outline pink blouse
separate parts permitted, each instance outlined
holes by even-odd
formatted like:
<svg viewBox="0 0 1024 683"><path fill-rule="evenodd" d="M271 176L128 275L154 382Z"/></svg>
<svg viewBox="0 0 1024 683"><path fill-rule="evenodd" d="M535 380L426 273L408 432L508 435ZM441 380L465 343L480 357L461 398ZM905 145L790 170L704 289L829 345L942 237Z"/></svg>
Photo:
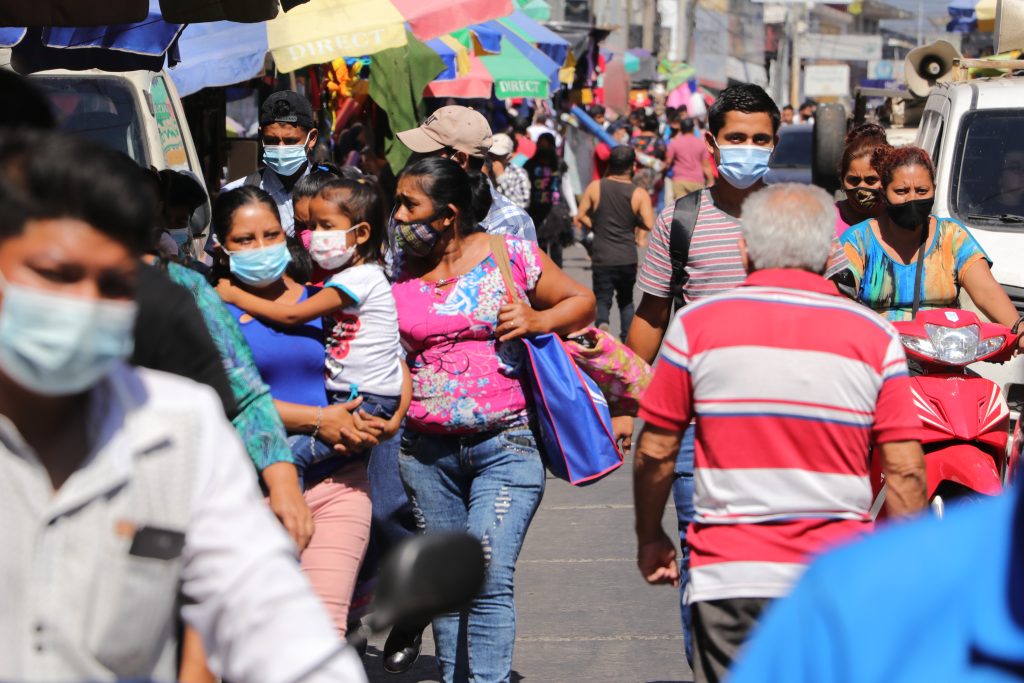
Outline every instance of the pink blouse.
<svg viewBox="0 0 1024 683"><path fill-rule="evenodd" d="M461 434L497 430L527 423L529 419L528 403L520 375L525 353L521 342L497 343L495 333L498 311L509 299L493 254L467 273L450 281L426 282L418 278L400 277L393 287L398 312L400 333L412 377L413 396L406 423L414 431L438 434ZM534 290L541 275L541 261L537 245L530 241L505 237L519 298L526 300L528 292Z"/></svg>

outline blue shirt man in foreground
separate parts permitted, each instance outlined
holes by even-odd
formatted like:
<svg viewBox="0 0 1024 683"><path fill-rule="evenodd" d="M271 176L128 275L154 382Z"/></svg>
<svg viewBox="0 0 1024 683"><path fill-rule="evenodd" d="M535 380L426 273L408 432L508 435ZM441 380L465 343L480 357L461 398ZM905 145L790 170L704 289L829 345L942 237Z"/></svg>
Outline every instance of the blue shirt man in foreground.
<svg viewBox="0 0 1024 683"><path fill-rule="evenodd" d="M1024 680L1024 497L1019 487L998 498L958 507L943 520L932 518L894 526L866 540L830 553L813 564L790 596L772 606L733 670L731 683L775 681L827 683L845 681L861 683L926 681L995 682Z"/></svg>

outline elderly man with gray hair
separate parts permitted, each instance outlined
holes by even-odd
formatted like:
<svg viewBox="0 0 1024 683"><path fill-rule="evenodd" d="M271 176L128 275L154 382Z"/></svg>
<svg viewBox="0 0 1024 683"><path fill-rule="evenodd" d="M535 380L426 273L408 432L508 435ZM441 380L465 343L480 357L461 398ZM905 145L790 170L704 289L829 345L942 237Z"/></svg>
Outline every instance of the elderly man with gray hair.
<svg viewBox="0 0 1024 683"><path fill-rule="evenodd" d="M904 352L894 328L881 317L841 296L834 285L822 276L830 255L835 218L833 201L821 188L782 183L750 195L742 207L740 250L748 276L742 286L685 307L671 323L639 415L646 422L640 434L634 472L638 565L648 583L677 583L676 549L660 525L681 437L691 420L696 420L695 519L689 528L690 584L686 598L694 613L694 674L697 681L721 681L735 655L767 604L788 592L814 553L873 529L868 455L879 458L889 487L886 502L890 515L910 515L925 506L924 459L915 435L920 426L912 402Z"/></svg>

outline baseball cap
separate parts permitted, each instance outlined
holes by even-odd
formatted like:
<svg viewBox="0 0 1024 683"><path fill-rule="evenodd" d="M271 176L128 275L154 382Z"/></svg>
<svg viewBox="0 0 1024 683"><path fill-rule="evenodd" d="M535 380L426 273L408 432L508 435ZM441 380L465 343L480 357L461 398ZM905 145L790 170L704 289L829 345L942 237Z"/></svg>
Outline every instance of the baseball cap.
<svg viewBox="0 0 1024 683"><path fill-rule="evenodd" d="M287 123L309 129L316 127L311 105L305 97L293 91L279 91L270 95L264 102L261 108L259 122L261 126L277 123Z"/></svg>
<svg viewBox="0 0 1024 683"><path fill-rule="evenodd" d="M397 133L399 140L415 153L430 153L449 147L473 156L483 157L492 146L492 136L490 126L483 114L470 108L458 105L450 105L438 109L418 127Z"/></svg>
<svg viewBox="0 0 1024 683"><path fill-rule="evenodd" d="M505 157L509 155L513 152L515 146L513 140L506 134L500 133L493 135L492 144L489 150L490 154L496 157Z"/></svg>

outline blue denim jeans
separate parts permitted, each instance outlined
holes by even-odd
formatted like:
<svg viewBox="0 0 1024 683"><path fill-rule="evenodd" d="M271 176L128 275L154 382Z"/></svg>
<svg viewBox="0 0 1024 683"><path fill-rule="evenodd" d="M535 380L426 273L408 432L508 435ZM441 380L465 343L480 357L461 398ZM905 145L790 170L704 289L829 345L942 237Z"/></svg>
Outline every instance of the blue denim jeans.
<svg viewBox="0 0 1024 683"><path fill-rule="evenodd" d="M529 526L541 500L545 485L545 471L535 435L527 425L501 431L465 436L439 436L406 431L402 441L399 462L402 479L409 494L419 527L424 531L465 530L482 540L488 569L482 590L466 611L442 615L433 621L436 653L444 683L504 683L510 681L516 618L513 590L514 568Z"/></svg>
<svg viewBox="0 0 1024 683"><path fill-rule="evenodd" d="M678 531L682 556L680 563L680 587L679 591L681 622L681 628L684 642L685 656L692 667L693 657L692 617L690 607L683 601L689 578L689 564L690 550L686 543L687 529L695 514L693 501L694 489L694 467L695 427L691 424L684 434L675 465L675 479L673 485L673 497L677 513Z"/></svg>

